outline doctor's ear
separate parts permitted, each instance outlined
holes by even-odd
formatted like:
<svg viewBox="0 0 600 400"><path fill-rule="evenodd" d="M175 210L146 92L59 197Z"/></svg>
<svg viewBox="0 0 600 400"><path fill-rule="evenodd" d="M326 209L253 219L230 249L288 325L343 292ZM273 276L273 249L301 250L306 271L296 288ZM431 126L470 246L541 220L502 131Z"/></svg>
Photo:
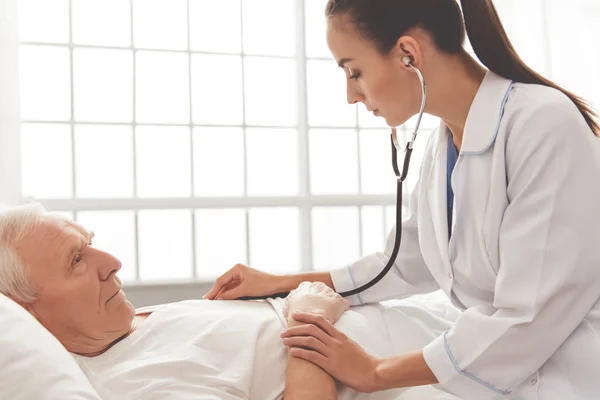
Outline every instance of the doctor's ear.
<svg viewBox="0 0 600 400"><path fill-rule="evenodd" d="M421 52L420 46L418 42L413 37L409 36L403 36L398 39L395 48L395 56L399 58L405 68L406 67L413 66L418 67L417 63L420 64Z"/></svg>

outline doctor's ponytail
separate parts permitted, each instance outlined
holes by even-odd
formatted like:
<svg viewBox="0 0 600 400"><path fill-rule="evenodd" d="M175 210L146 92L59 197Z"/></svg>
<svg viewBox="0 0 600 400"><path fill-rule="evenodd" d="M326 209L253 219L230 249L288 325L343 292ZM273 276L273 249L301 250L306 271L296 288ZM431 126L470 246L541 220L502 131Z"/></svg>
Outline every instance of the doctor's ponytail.
<svg viewBox="0 0 600 400"><path fill-rule="evenodd" d="M326 16L348 15L359 33L374 44L382 55L386 55L395 47L397 40L411 28L419 27L429 32L439 50L449 54L458 54L464 51L464 44L466 32L478 59L491 71L505 78L524 83L532 83L548 86L559 90L569 97L579 110L594 134L600 138L600 124L595 113L585 101L535 72L524 63L518 55L507 36L496 10L491 0L329 0L326 7ZM458 2L462 4L462 14Z"/></svg>
<svg viewBox="0 0 600 400"><path fill-rule="evenodd" d="M597 119L598 115L594 112L587 102L537 73L526 65L516 52L505 31L496 9L491 0L460 0L466 29L470 42L477 57L489 70L503 77L519 82L537 84L554 88L564 93L576 105L594 134L600 138L600 124Z"/></svg>

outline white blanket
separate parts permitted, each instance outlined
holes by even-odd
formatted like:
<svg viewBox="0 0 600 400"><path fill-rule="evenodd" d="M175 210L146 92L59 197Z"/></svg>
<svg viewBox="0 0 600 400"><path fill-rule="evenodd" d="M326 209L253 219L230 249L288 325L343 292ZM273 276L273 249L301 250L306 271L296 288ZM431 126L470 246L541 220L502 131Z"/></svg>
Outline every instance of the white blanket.
<svg viewBox="0 0 600 400"><path fill-rule="evenodd" d="M153 313L133 333L101 356L91 358L75 356L77 361L103 399L212 399L235 400L239 399L274 400L283 398L287 352L279 336L285 325L281 314L282 300L253 302L186 301L138 310ZM422 347L440 333L447 330L455 316L449 304L444 304L439 313L424 310L425 301L408 300L393 304L372 305L354 308L344 314L336 326L372 354L383 357ZM369 395L361 394L347 388L339 387L339 400L372 399L452 399L452 397L431 387L392 390Z"/></svg>

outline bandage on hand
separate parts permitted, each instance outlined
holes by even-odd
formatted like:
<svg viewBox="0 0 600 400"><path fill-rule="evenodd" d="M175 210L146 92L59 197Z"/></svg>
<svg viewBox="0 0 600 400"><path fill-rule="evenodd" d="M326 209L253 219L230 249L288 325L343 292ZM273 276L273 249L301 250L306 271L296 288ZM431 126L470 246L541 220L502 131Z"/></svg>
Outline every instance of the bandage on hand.
<svg viewBox="0 0 600 400"><path fill-rule="evenodd" d="M349 302L322 282L303 282L286 297L283 312L285 318L289 321L293 312L303 312L321 315L327 319L330 323L334 324L349 307Z"/></svg>

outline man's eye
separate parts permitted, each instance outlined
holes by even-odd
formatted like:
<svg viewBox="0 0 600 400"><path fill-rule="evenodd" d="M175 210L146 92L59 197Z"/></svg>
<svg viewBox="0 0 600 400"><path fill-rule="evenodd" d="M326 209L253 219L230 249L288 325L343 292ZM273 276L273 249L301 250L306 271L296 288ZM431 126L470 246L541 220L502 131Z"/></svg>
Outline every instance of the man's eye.
<svg viewBox="0 0 600 400"><path fill-rule="evenodd" d="M76 265L82 261L83 257L83 255L79 254L80 255L76 255L73 260L72 265Z"/></svg>

